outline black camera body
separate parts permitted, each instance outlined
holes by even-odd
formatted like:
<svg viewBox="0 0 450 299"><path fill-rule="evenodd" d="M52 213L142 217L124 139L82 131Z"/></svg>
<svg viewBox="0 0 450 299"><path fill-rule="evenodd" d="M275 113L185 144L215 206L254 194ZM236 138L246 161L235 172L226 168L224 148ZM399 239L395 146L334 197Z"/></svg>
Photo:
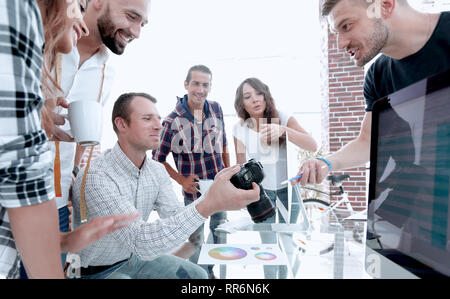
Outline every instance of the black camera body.
<svg viewBox="0 0 450 299"><path fill-rule="evenodd" d="M241 170L230 179L231 183L237 188L241 189L248 190L252 189L252 181L258 184L260 188L260 200L251 204L246 207L252 219L256 223L261 222L274 215L275 215L275 208L265 191L261 184L265 176L263 170L261 163L251 158L248 162L241 166Z"/></svg>

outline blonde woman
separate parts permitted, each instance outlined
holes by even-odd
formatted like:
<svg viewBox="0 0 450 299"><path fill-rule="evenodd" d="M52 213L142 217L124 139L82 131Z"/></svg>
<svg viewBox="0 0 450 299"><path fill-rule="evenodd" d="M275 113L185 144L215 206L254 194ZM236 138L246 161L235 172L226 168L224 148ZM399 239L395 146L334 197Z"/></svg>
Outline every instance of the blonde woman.
<svg viewBox="0 0 450 299"><path fill-rule="evenodd" d="M64 278L61 261L61 252L77 252L89 244L112 231L124 227L114 225L119 221L130 220L136 216L119 216L97 219L71 233L61 235L58 228L58 216L54 199L51 153L48 148L47 135L51 136L54 131L54 120L52 112L57 103L58 88L50 74L55 62L56 53L68 53L81 36L88 34L83 19L82 13L89 2L84 0L0 0L0 35L8 36L1 45L0 98L2 105L0 112L0 245L0 276L14 278L18 276L18 251L25 266L28 276L32 278ZM42 119L42 124L48 134L41 129L40 113L46 98Z"/></svg>

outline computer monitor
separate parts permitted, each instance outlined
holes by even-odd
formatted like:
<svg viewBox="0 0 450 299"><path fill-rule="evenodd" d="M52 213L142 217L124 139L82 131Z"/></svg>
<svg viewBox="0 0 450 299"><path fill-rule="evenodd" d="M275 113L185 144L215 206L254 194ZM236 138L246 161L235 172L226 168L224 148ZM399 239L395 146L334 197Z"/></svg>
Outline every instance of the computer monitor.
<svg viewBox="0 0 450 299"><path fill-rule="evenodd" d="M421 81L375 102L372 113L372 119L370 175L368 206L367 243L375 251L419 277L450 276L450 213L449 209L450 191L450 70Z"/></svg>

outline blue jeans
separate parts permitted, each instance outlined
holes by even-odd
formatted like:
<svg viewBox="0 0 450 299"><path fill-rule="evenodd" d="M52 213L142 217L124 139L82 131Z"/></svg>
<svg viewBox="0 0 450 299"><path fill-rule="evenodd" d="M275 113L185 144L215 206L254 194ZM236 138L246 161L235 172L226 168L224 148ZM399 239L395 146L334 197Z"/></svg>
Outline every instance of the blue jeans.
<svg viewBox="0 0 450 299"><path fill-rule="evenodd" d="M60 232L69 232L69 221L70 211L68 207L69 206L65 206L59 209L58 210L59 218L59 222ZM25 268L21 260L20 265L20 279L28 279L28 277L26 273ZM62 252L61 257L62 263L62 267L64 268L66 260L67 254Z"/></svg>
<svg viewBox="0 0 450 299"><path fill-rule="evenodd" d="M287 268L285 265L277 266L269 265L269 266L263 266L265 278L287 278ZM287 210L288 206L288 187L276 191L270 190L265 190L269 198L276 207L277 196ZM295 192L292 192L292 200L290 212L290 223L296 223L299 213L299 200ZM265 244L277 244L277 238L276 233L270 232L260 232L261 241ZM276 215L273 216L265 220L263 223L276 223ZM282 217L280 212L278 210L278 215L279 223L286 223L285 219Z"/></svg>
<svg viewBox="0 0 450 299"><path fill-rule="evenodd" d="M209 227L211 232L214 244L226 244L226 237L223 233L221 238L215 234L215 229L221 224L225 223L226 219L226 212L219 212L212 215L211 214ZM189 237L189 241L196 249L195 253L188 259L195 264L199 262L198 261L202 244L205 244L204 237L204 223ZM202 266L210 273L212 272L213 265L206 266ZM192 200L184 198L184 201L186 206L192 203Z"/></svg>
<svg viewBox="0 0 450 299"><path fill-rule="evenodd" d="M67 205L66 207L63 207L58 210L59 216L59 220L60 232L64 232L65 233L69 232L70 227L69 226L69 221L70 211ZM61 254L62 260L62 264L63 268L64 268L66 261L67 253L63 253Z"/></svg>
<svg viewBox="0 0 450 299"><path fill-rule="evenodd" d="M208 276L204 269L197 265L178 257L170 255L163 255L151 261L142 261L134 255L131 258L104 271L96 274L82 277L82 279L207 279Z"/></svg>

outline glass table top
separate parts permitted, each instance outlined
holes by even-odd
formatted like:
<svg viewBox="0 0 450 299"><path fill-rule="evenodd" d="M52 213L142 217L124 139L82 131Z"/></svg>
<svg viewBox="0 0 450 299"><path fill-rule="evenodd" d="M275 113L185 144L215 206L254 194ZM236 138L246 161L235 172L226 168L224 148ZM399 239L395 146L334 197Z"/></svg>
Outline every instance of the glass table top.
<svg viewBox="0 0 450 299"><path fill-rule="evenodd" d="M270 248L274 250L264 250L269 257L282 253L280 264L272 264L273 261L263 262L246 259L240 261L218 260L214 263L216 276L220 278L239 279L265 279L316 278L369 278L365 270L365 221L355 220L347 220L348 213L336 211L331 218L328 214L325 220L316 225L313 230L305 228L304 222L301 216L295 223L289 224L284 223L253 223L245 210L240 211L228 212L228 222L223 224L216 229L216 234L223 245L219 244L213 245L220 250L240 249L246 251L250 254L253 248L261 249ZM277 215L277 222L281 216Z"/></svg>

